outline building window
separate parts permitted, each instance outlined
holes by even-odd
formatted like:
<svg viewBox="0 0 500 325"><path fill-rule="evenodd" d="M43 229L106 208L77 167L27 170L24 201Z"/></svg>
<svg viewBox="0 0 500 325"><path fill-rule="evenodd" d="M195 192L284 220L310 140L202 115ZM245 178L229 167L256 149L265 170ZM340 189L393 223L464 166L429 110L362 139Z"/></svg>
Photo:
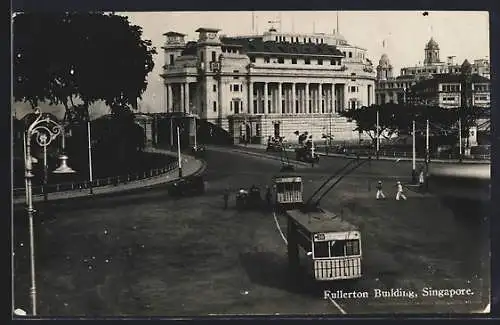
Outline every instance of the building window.
<svg viewBox="0 0 500 325"><path fill-rule="evenodd" d="M234 110L233 109L233 101L230 101L230 111Z"/></svg>
<svg viewBox="0 0 500 325"><path fill-rule="evenodd" d="M278 36L276 36L275 39L276 43L278 40Z"/></svg>
<svg viewBox="0 0 500 325"><path fill-rule="evenodd" d="M351 86L350 88L350 92L356 92L356 86Z"/></svg>
<svg viewBox="0 0 500 325"><path fill-rule="evenodd" d="M344 50L343 55L345 58L346 56L346 52Z"/></svg>
<svg viewBox="0 0 500 325"><path fill-rule="evenodd" d="M251 56L250 58L250 62L255 63L256 60L254 56Z"/></svg>
<svg viewBox="0 0 500 325"><path fill-rule="evenodd" d="M237 84L233 85L233 91L237 92L241 90L239 90L239 86L240 85Z"/></svg>
<svg viewBox="0 0 500 325"><path fill-rule="evenodd" d="M211 52L212 57L212 61L215 62L216 60L216 52L214 51Z"/></svg>
<svg viewBox="0 0 500 325"><path fill-rule="evenodd" d="M309 43L312 43L312 41L310 37L309 39Z"/></svg>
<svg viewBox="0 0 500 325"><path fill-rule="evenodd" d="M321 38L321 44L325 43L324 42L323 38L322 40Z"/></svg>
<svg viewBox="0 0 500 325"><path fill-rule="evenodd" d="M217 87L215 83L213 86L213 92L216 92L217 91Z"/></svg>
<svg viewBox="0 0 500 325"><path fill-rule="evenodd" d="M352 58L352 52L349 52L349 58Z"/></svg>
<svg viewBox="0 0 500 325"><path fill-rule="evenodd" d="M233 76L234 81L235 80L239 79L239 76Z"/></svg>
<svg viewBox="0 0 500 325"><path fill-rule="evenodd" d="M170 65L173 65L174 63L174 55L172 54L170 54Z"/></svg>
<svg viewBox="0 0 500 325"><path fill-rule="evenodd" d="M234 86L231 84L228 86L230 87L230 91L234 90L233 89L232 87Z"/></svg>
<svg viewBox="0 0 500 325"><path fill-rule="evenodd" d="M323 60L322 59L318 59L318 65L323 65Z"/></svg>
<svg viewBox="0 0 500 325"><path fill-rule="evenodd" d="M200 53L200 60L203 61L204 61L204 53L202 50Z"/></svg>
<svg viewBox="0 0 500 325"><path fill-rule="evenodd" d="M291 59L292 63L293 64L297 64L297 58L293 58Z"/></svg>
<svg viewBox="0 0 500 325"><path fill-rule="evenodd" d="M305 58L305 64L310 64L310 58Z"/></svg>
<svg viewBox="0 0 500 325"><path fill-rule="evenodd" d="M282 57L278 57L278 63L283 64L284 62L284 58Z"/></svg>
<svg viewBox="0 0 500 325"><path fill-rule="evenodd" d="M217 102L215 101L213 101L213 112L216 112L217 110Z"/></svg>
<svg viewBox="0 0 500 325"><path fill-rule="evenodd" d="M266 63L270 63L270 57L264 57L264 62Z"/></svg>
<svg viewBox="0 0 500 325"><path fill-rule="evenodd" d="M306 38L304 38L303 41L303 43L306 43Z"/></svg>

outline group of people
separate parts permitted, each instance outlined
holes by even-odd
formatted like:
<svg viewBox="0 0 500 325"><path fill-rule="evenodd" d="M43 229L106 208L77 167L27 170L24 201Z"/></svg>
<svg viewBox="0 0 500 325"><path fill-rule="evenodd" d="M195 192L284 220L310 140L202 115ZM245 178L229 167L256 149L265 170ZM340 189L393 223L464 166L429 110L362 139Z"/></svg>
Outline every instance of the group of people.
<svg viewBox="0 0 500 325"><path fill-rule="evenodd" d="M271 204L272 195L271 190L269 186L266 186L265 199L268 206L272 205ZM224 190L223 198L224 200L224 209L228 209L228 204L230 193L229 187ZM237 192L241 195L248 195L249 191L246 190L242 188ZM250 194L256 191L261 191L254 185L252 185L250 189Z"/></svg>
<svg viewBox="0 0 500 325"><path fill-rule="evenodd" d="M398 180L396 184L397 189L395 199L399 201L400 200L406 200L407 198L405 194L404 193L403 187L400 181ZM377 200L386 198L382 188L382 182L380 179L377 184L377 188L376 197ZM419 174L418 180L420 188L423 188L425 182L423 169Z"/></svg>
<svg viewBox="0 0 500 325"><path fill-rule="evenodd" d="M403 191L403 187L400 181L397 181L396 188L397 186L396 199L396 200L400 200L401 199L406 200L407 198L404 193ZM382 186L382 181L379 180L377 184L377 188L376 197L377 200L381 199L385 199L386 197L383 191Z"/></svg>

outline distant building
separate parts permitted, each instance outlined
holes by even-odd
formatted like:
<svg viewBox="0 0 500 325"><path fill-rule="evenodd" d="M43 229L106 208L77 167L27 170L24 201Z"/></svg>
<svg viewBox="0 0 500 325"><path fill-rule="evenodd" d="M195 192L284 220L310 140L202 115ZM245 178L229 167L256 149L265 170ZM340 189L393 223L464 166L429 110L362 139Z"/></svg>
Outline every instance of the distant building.
<svg viewBox="0 0 500 325"><path fill-rule="evenodd" d="M419 81L409 89L407 101L412 104L421 105L437 106L445 108L454 109L461 107L482 107L486 108L490 107L490 79L473 72L473 66L466 59L459 69L460 73L435 74L432 78ZM468 142L469 145L477 145L477 133L488 134L490 129L490 116L482 116L475 121L475 126L469 130L470 135Z"/></svg>
<svg viewBox="0 0 500 325"><path fill-rule="evenodd" d="M431 78L420 81L410 88L411 94L407 100L416 104L438 106L445 108L455 108L467 105L478 107L490 107L490 79L476 74L471 74L468 81L465 74L436 74ZM466 59L463 66L470 65ZM470 82L470 86L466 86L466 82ZM464 102L468 100L468 103Z"/></svg>
<svg viewBox="0 0 500 325"><path fill-rule="evenodd" d="M442 79L444 75L457 75L461 73L461 65L454 62L453 56L449 56L446 62L442 62L440 58L440 50L438 44L432 37L424 48L424 61L423 65L417 65L409 67L403 67L399 76L395 77L387 54L383 54L377 67L376 100L376 104L391 103L402 103L405 99L405 90L411 87L420 81L438 77ZM471 72L481 77L490 79L490 66L488 60L484 59L477 59L471 65ZM447 105L452 101L442 102Z"/></svg>
<svg viewBox="0 0 500 325"><path fill-rule="evenodd" d="M173 32L165 33L166 41L164 46L165 62L163 74L165 89L165 112L181 112L198 115L201 119L227 131L235 142L246 140L263 144L269 136L278 136L295 141L294 131L307 131L318 141L324 134L331 134L338 140L358 140L360 135L353 130L357 125L338 115L342 111L375 103L375 72L364 48L349 44L337 31L332 34L318 34L282 33L273 28L260 35L230 37L219 34L219 29L198 28L199 40L185 43L184 34Z"/></svg>

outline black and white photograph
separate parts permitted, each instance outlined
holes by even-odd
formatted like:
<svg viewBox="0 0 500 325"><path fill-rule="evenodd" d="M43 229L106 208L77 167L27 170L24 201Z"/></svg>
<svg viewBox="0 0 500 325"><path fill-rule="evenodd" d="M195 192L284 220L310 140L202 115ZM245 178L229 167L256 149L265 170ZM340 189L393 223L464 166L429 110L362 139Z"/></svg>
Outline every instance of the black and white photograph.
<svg viewBox="0 0 500 325"><path fill-rule="evenodd" d="M308 316L472 314L490 314L490 193L491 189L490 64L489 12L480 11L281 11L47 12L16 12L12 14L12 201L11 230L12 318L52 318L149 317Z"/></svg>

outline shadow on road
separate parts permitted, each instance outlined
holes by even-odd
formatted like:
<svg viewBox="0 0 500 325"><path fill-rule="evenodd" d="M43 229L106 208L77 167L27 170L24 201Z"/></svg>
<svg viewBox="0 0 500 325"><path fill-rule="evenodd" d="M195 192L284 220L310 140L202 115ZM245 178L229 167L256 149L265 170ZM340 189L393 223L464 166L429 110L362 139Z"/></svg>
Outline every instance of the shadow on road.
<svg viewBox="0 0 500 325"><path fill-rule="evenodd" d="M355 281L344 281L323 283L314 281L302 268L293 273L289 268L286 256L279 255L271 252L249 252L240 254L239 259L241 264L245 270L251 282L255 284L267 287L286 291L291 293L309 296L315 299L321 299L324 290L353 288L357 285Z"/></svg>
<svg viewBox="0 0 500 325"><path fill-rule="evenodd" d="M290 274L286 257L272 252L249 252L240 254L239 259L249 278L252 283L263 286L287 291L293 293L304 293L304 286L298 283L301 283Z"/></svg>

